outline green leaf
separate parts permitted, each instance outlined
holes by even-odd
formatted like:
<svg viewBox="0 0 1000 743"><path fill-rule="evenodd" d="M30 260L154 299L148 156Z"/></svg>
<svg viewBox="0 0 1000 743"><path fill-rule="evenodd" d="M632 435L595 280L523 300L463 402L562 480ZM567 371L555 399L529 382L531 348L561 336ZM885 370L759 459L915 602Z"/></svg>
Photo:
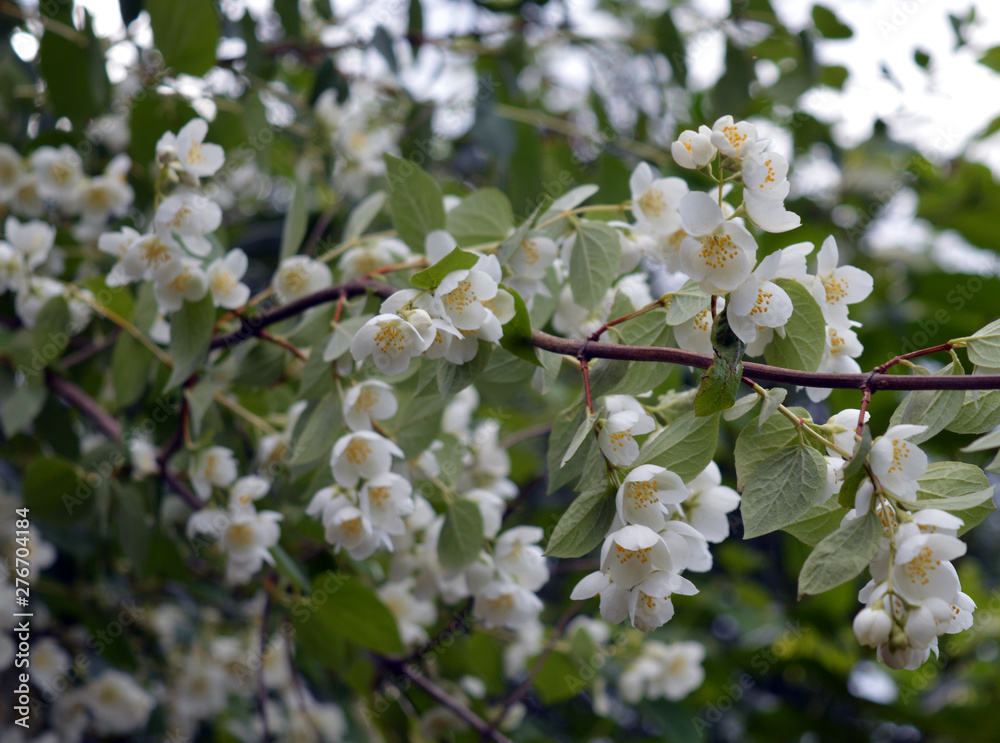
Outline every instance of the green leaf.
<svg viewBox="0 0 1000 743"><path fill-rule="evenodd" d="M202 0L145 0L145 9L149 12L155 47L163 54L165 64L176 74L184 73L197 77L204 75L216 62L216 48L220 35L220 24L214 3L207 3Z"/></svg>
<svg viewBox="0 0 1000 743"><path fill-rule="evenodd" d="M153 353L130 334L122 333L116 341L112 352L111 367L114 386L116 406L120 409L130 406L141 398L147 386L154 359Z"/></svg>
<svg viewBox="0 0 1000 743"><path fill-rule="evenodd" d="M758 429L776 412L787 396L787 390L783 388L775 388L768 391L762 407L758 422Z"/></svg>
<svg viewBox="0 0 1000 743"><path fill-rule="evenodd" d="M193 387L184 390L184 395L188 403L190 430L191 436L196 439L202 435L202 423L205 416L214 403L214 396L223 386L216 380L209 377L199 380Z"/></svg>
<svg viewBox="0 0 1000 743"><path fill-rule="evenodd" d="M586 438L594 433L594 426L599 416L598 412L593 412L585 408L585 417L571 439L568 447L559 464L560 468L564 467L569 460L575 455Z"/></svg>
<svg viewBox="0 0 1000 743"><path fill-rule="evenodd" d="M869 426L867 424L863 427L861 440L857 441L851 458L844 467L843 476L846 479L854 475L857 471L861 470L870 451L873 441Z"/></svg>
<svg viewBox="0 0 1000 743"><path fill-rule="evenodd" d="M393 46L393 39L383 25L378 25L376 28L370 43L384 58L393 74L398 74L399 70L398 63Z"/></svg>
<svg viewBox="0 0 1000 743"><path fill-rule="evenodd" d="M117 507L114 517L118 528L118 538L124 552L135 571L142 573L146 566L152 535L151 523L148 514L147 496L143 485L139 483L125 483L118 492Z"/></svg>
<svg viewBox="0 0 1000 743"><path fill-rule="evenodd" d="M66 115L79 131L92 118L104 112L110 102L110 85L106 70L103 42L94 36L91 13L84 11L82 28L77 41L51 30L42 35L39 45L38 68L45 80L46 94L57 118ZM46 3L38 5L42 14L64 24L72 25L71 3Z"/></svg>
<svg viewBox="0 0 1000 743"><path fill-rule="evenodd" d="M722 412L723 418L728 421L733 421L737 420L754 409L761 398L755 391L738 398L733 405ZM758 418L759 424L764 422Z"/></svg>
<svg viewBox="0 0 1000 743"><path fill-rule="evenodd" d="M785 328L785 338L780 337L777 333L765 349L765 358L768 364L785 368L812 372L817 370L823 355L826 341L826 323L821 309L809 291L800 283L785 279L779 279L775 283L787 292L793 303L793 312Z"/></svg>
<svg viewBox="0 0 1000 743"><path fill-rule="evenodd" d="M532 686L538 695L542 704L548 707L571 699L581 692L589 687L589 683L583 681L580 668L568 655L562 652L554 651L546 658L532 682ZM584 666L583 670L587 672L588 680L593 672L589 666Z"/></svg>
<svg viewBox="0 0 1000 743"><path fill-rule="evenodd" d="M686 51L683 40L671 17L669 10L665 10L656 22L656 36L658 48L664 55L669 63L675 79L682 88L686 87L687 76Z"/></svg>
<svg viewBox="0 0 1000 743"><path fill-rule="evenodd" d="M290 611L298 645L322 653L332 639L341 638L355 645L383 654L395 654L404 652L396 620L374 591L358 579L339 572L329 571L318 576L313 580L310 595L304 602L294 605Z"/></svg>
<svg viewBox="0 0 1000 743"><path fill-rule="evenodd" d="M64 297L56 296L48 300L39 312L33 332L33 347L32 358L35 371L41 371L59 358L68 344L72 330L71 316L68 305Z"/></svg>
<svg viewBox="0 0 1000 743"><path fill-rule="evenodd" d="M342 433L342 407L339 396L333 391L325 395L300 418L293 433L291 464L296 466L310 464L330 455L333 445Z"/></svg>
<svg viewBox="0 0 1000 743"><path fill-rule="evenodd" d="M783 416L769 418L763 425L758 426L756 419L750 421L739 435L734 451L738 488L741 492L747 479L762 463L769 460L781 450L799 441L800 434L792 422ZM802 408L794 407L789 410L802 419L811 420L808 412Z"/></svg>
<svg viewBox="0 0 1000 743"><path fill-rule="evenodd" d="M356 205L347 218L342 237L344 241L353 239L362 235L381 211L388 197L384 191L378 190L368 196Z"/></svg>
<svg viewBox="0 0 1000 743"><path fill-rule="evenodd" d="M870 512L864 516L848 522L826 537L818 544L805 562L799 577L798 590L799 597L818 594L829 590L858 576L876 555L883 533L881 523L874 513Z"/></svg>
<svg viewBox="0 0 1000 743"><path fill-rule="evenodd" d="M300 565L279 545L274 545L270 550L275 559L275 566L280 576L288 580L305 593L309 590L309 582Z"/></svg>
<svg viewBox="0 0 1000 743"><path fill-rule="evenodd" d="M812 18L815 26L825 39L846 39L851 37L853 33L850 27L841 22L833 11L821 5L814 5L812 11Z"/></svg>
<svg viewBox="0 0 1000 743"><path fill-rule="evenodd" d="M536 217L542 205L538 205L532 212L517 228L514 233L507 237L497 250L496 255L498 259L501 263L506 263L516 250L520 249L522 243L530 233Z"/></svg>
<svg viewBox="0 0 1000 743"><path fill-rule="evenodd" d="M667 295L670 299L667 309L666 322L671 325L678 325L691 319L710 307L710 296L700 289L699 284L689 279L677 291Z"/></svg>
<svg viewBox="0 0 1000 743"><path fill-rule="evenodd" d="M438 543L438 556L441 566L446 570L459 570L468 566L477 558L483 546L484 527L481 513L477 504L468 498L460 498L449 504L441 530Z"/></svg>
<svg viewBox="0 0 1000 743"><path fill-rule="evenodd" d="M931 507L952 512L965 523L958 533L963 534L986 518L996 507L993 501L994 489L983 471L978 467L966 463L952 462L936 462L929 465L923 477L918 479L917 508Z"/></svg>
<svg viewBox="0 0 1000 743"><path fill-rule="evenodd" d="M996 46L989 49L983 56L978 59L979 63L991 69L996 72L1000 72L1000 46Z"/></svg>
<svg viewBox="0 0 1000 743"><path fill-rule="evenodd" d="M485 188L468 195L446 215L446 229L456 240L461 247L504 240L514 228L513 212L508 198L496 188Z"/></svg>
<svg viewBox="0 0 1000 743"><path fill-rule="evenodd" d="M688 412L678 418L659 433L646 441L635 465L652 464L666 468L680 476L683 481L688 482L701 473L714 458L719 434L719 415L697 416L692 412Z"/></svg>
<svg viewBox="0 0 1000 743"><path fill-rule="evenodd" d="M538 367L542 366L535 348L532 344L532 330L529 312L522 297L514 289L503 287L514 298L515 316L503 326L503 334L500 340L500 345L510 353Z"/></svg>
<svg viewBox="0 0 1000 743"><path fill-rule="evenodd" d="M746 346L732 331L728 323L727 315L724 311L715 318L712 331L712 341L715 359L712 365L702 377L694 403L695 415L706 416L733 407L742 382L742 366L741 359Z"/></svg>
<svg viewBox="0 0 1000 743"><path fill-rule="evenodd" d="M603 456L598 451L596 437L585 437L584 442L579 449L565 464L561 464L573 438L586 419L586 407L581 403L555 416L552 432L548 440L547 456L548 494L554 493L561 486L574 482L584 470L589 459L594 457L599 458L603 467Z"/></svg>
<svg viewBox="0 0 1000 743"><path fill-rule="evenodd" d="M441 417L442 411L449 400L433 391L432 395L408 396L401 398L397 414L382 425L404 452L407 458L412 458L424 451L437 435L441 427Z"/></svg>
<svg viewBox="0 0 1000 743"><path fill-rule="evenodd" d="M576 498L559 520L547 544L545 555L561 558L571 558L582 557L601 545L615 516L615 488L599 482L598 486L582 493Z"/></svg>
<svg viewBox="0 0 1000 743"><path fill-rule="evenodd" d="M618 232L604 223L582 220L577 225L576 241L571 252L569 270L570 285L575 303L588 310L595 310L600 304L617 274L621 248Z"/></svg>
<svg viewBox="0 0 1000 743"><path fill-rule="evenodd" d="M748 539L766 534L796 522L814 506L825 489L827 468L826 462L816 450L808 446L800 445L782 449L750 475L743 489L742 510L745 533L743 538Z"/></svg>
<svg viewBox="0 0 1000 743"><path fill-rule="evenodd" d="M962 448L961 451L968 453L992 449L1000 447L1000 428L975 440L970 444Z"/></svg>
<svg viewBox="0 0 1000 743"><path fill-rule="evenodd" d="M962 434L984 434L1000 424L1000 390L991 390L987 391L967 391L962 405L954 419L946 426L946 430Z"/></svg>
<svg viewBox="0 0 1000 743"><path fill-rule="evenodd" d="M27 377L20 386L15 386L12 378L4 375L0 391L0 423L5 437L9 439L18 433L27 429L34 421L44 407L48 392L41 375L36 373Z"/></svg>
<svg viewBox="0 0 1000 743"><path fill-rule="evenodd" d="M61 457L38 457L31 461L24 472L23 483L24 504L31 510L32 518L37 518L55 525L72 525L81 522L83 515L92 509L94 489L92 485L81 478L74 463Z"/></svg>
<svg viewBox="0 0 1000 743"><path fill-rule="evenodd" d="M915 444L919 444L930 439L944 429L956 416L961 408L966 393L961 390L917 390L909 393L895 411L890 419L890 426L901 424L915 424L928 426L925 432L911 436L909 440ZM964 375L964 370L961 365L951 362L933 375L936 376Z"/></svg>
<svg viewBox="0 0 1000 743"><path fill-rule="evenodd" d="M323 353L322 359L327 362L332 362L349 351L351 343L357 331L371 319L372 315L363 315L356 317L350 317L342 320L336 324L335 329Z"/></svg>
<svg viewBox="0 0 1000 743"><path fill-rule="evenodd" d="M165 387L165 391L172 389L187 380L206 358L209 348L216 314L210 292L199 302L184 302L181 308L171 316L171 335L169 354L175 364Z"/></svg>
<svg viewBox="0 0 1000 743"><path fill-rule="evenodd" d="M492 356L494 344L479 340L477 354L472 360L460 365L452 364L443 359L436 361L436 377L439 390L443 397L453 396L473 383L486 369Z"/></svg>
<svg viewBox="0 0 1000 743"><path fill-rule="evenodd" d="M426 234L445 227L445 215L441 190L436 181L428 174L412 162L384 154L389 192L389 205L392 219L400 238L414 251L424 254Z"/></svg>
<svg viewBox="0 0 1000 743"><path fill-rule="evenodd" d="M809 546L815 546L823 539L838 528L846 510L838 504L836 500L832 498L822 504L818 504L809 509L800 520L783 528L787 532Z"/></svg>
<svg viewBox="0 0 1000 743"><path fill-rule="evenodd" d="M479 259L476 255L456 247L449 254L433 265L415 274L411 278L412 285L418 288L433 291L449 273L460 270L469 269L477 263Z"/></svg>
<svg viewBox="0 0 1000 743"><path fill-rule="evenodd" d="M1000 367L1000 320L995 320L982 328L971 336L951 341L953 345L965 343L969 359L973 364L990 368Z"/></svg>
<svg viewBox="0 0 1000 743"><path fill-rule="evenodd" d="M283 223L280 254L280 260L284 260L297 254L301 247L307 231L308 213L308 188L303 182L297 182L295 186L293 196Z"/></svg>
<svg viewBox="0 0 1000 743"><path fill-rule="evenodd" d="M598 185L586 184L573 188L554 200L539 218L538 223L548 222L564 212L574 209L599 191ZM550 236L558 236L563 230L563 220L558 220L545 232Z"/></svg>

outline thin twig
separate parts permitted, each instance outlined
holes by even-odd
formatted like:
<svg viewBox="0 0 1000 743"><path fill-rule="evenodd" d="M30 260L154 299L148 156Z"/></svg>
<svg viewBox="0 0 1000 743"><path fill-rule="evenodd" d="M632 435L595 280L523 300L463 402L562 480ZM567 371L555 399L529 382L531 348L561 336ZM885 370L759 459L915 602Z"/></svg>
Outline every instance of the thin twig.
<svg viewBox="0 0 1000 743"><path fill-rule="evenodd" d="M120 441L122 434L122 427L118 422L82 389L75 384L46 370L45 375L45 381L49 388L64 400L78 409L99 429L109 438L115 441Z"/></svg>

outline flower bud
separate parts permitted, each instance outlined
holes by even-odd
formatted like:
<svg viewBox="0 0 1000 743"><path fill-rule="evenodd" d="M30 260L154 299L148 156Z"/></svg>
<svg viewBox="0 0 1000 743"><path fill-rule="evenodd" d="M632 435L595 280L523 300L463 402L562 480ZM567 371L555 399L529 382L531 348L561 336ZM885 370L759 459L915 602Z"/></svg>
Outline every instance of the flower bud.
<svg viewBox="0 0 1000 743"><path fill-rule="evenodd" d="M853 628L855 636L860 644L873 648L886 643L889 639L892 626L892 621L888 614L881 609L865 608L858 613L853 622Z"/></svg>

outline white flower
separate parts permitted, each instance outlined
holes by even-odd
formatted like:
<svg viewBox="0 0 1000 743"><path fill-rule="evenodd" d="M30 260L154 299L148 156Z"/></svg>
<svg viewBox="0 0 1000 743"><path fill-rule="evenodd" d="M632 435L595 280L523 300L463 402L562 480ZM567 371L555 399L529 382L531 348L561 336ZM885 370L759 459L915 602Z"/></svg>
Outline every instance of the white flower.
<svg viewBox="0 0 1000 743"><path fill-rule="evenodd" d="M709 541L715 543L722 542L729 534L729 525L727 514L739 507L741 497L734 489L721 485L721 474L715 461L711 463L693 480L686 485L691 495L682 505L687 521Z"/></svg>
<svg viewBox="0 0 1000 743"><path fill-rule="evenodd" d="M57 149L49 146L41 146L30 155L30 163L37 178L37 188L40 195L64 205L71 203L77 195L77 190L83 178L82 161L76 150L65 143Z"/></svg>
<svg viewBox="0 0 1000 743"><path fill-rule="evenodd" d="M676 163L681 167L689 169L701 169L714 159L717 153L717 148L711 142L712 131L707 126L701 125L697 132L692 130L686 130L681 133L678 138L671 146L671 153Z"/></svg>
<svg viewBox="0 0 1000 743"><path fill-rule="evenodd" d="M154 294L162 312L167 313L179 310L185 301L195 302L201 300L208 290L208 278L201 267L201 260L184 257L179 260L168 262L156 271L154 278Z"/></svg>
<svg viewBox="0 0 1000 743"><path fill-rule="evenodd" d="M618 412L611 412L600 431L598 437L599 447L606 458L614 464L621 466L627 466L633 463L639 454L639 447L634 437L638 435L649 433L655 429L655 422L652 417L643 411L639 412L632 410L622 410Z"/></svg>
<svg viewBox="0 0 1000 743"><path fill-rule="evenodd" d="M178 133L174 144L177 159L185 171L195 176L206 177L215 174L224 164L225 156L223 148L216 144L204 143L204 139L208 131L208 123L203 119L196 117L183 126ZM159 153L160 148L158 143L157 149Z"/></svg>
<svg viewBox="0 0 1000 743"><path fill-rule="evenodd" d="M751 153L757 143L757 135L756 128L747 121L734 122L732 115L727 115L718 119L713 126L710 141L724 156L734 158L741 158Z"/></svg>
<svg viewBox="0 0 1000 743"><path fill-rule="evenodd" d="M156 233L150 233L133 240L127 247L125 256L121 263L124 275L123 283L139 280L152 280L157 270L174 261L179 261L182 253L178 246L164 242Z"/></svg>
<svg viewBox="0 0 1000 743"><path fill-rule="evenodd" d="M391 471L392 457L405 458L402 450L393 442L373 432L361 431L342 436L334 445L331 456L331 468L336 481L340 486L352 488L356 486L360 478L370 479L380 474Z"/></svg>
<svg viewBox="0 0 1000 743"><path fill-rule="evenodd" d="M384 382L376 380L368 380L360 383L348 389L344 394L343 407L344 419L348 427L353 431L367 431L372 429L372 420L387 420L396 414L398 407L398 403L390 385Z"/></svg>
<svg viewBox="0 0 1000 743"><path fill-rule="evenodd" d="M74 297L66 297L65 287L58 281L42 276L32 276L19 289L15 297L14 308L18 317L26 328L33 329L39 313L47 302L54 297L63 295L67 299L72 323L68 329L73 334L83 331L92 316L92 311L86 303ZM77 289L78 293L82 294L91 301L96 301L90 291L85 289Z"/></svg>
<svg viewBox="0 0 1000 743"><path fill-rule="evenodd" d="M378 596L394 616L404 644L411 648L420 645L429 639L425 628L432 624L438 616L434 602L416 599L413 592L414 583L412 579L402 581L386 583L377 589Z"/></svg>
<svg viewBox="0 0 1000 743"><path fill-rule="evenodd" d="M325 264L305 256L297 255L288 258L282 261L272 280L272 287L278 299L284 304L332 286L332 277L329 267Z"/></svg>
<svg viewBox="0 0 1000 743"><path fill-rule="evenodd" d="M714 199L705 192L691 192L680 201L680 215L684 229L688 236L682 241L680 249L680 262L682 270L699 283L706 293L717 294L734 290L748 278L755 262L757 246L752 236L745 228L736 222L725 219L722 210Z"/></svg>
<svg viewBox="0 0 1000 743"><path fill-rule="evenodd" d="M402 519L413 512L412 486L406 478L390 472L383 472L368 480L362 487L359 493L361 510L371 519L373 525L392 535L400 535L406 533L406 527Z"/></svg>
<svg viewBox="0 0 1000 743"><path fill-rule="evenodd" d="M575 586L571 594L572 600L581 600L600 595L600 613L603 620L610 623L616 624L621 622L629 616L628 602L629 592L625 590L613 582L608 571L602 570L587 575Z"/></svg>
<svg viewBox="0 0 1000 743"><path fill-rule="evenodd" d="M544 531L538 526L519 526L507 530L499 536L494 547L494 557L498 571L507 578L531 591L538 591L549 579L549 572L545 559L543 549L537 545L544 538Z"/></svg>
<svg viewBox="0 0 1000 743"><path fill-rule="evenodd" d="M762 260L758 266L743 283L730 294L727 315L730 326L735 334L746 343L751 343L756 339L758 327L777 328L783 327L791 317L793 306L790 298L784 290L772 281L780 265L781 255L771 254Z"/></svg>
<svg viewBox="0 0 1000 743"><path fill-rule="evenodd" d="M637 166L630 177L631 207L640 231L668 235L677 230L681 225L678 209L682 198L690 191L684 180L676 177L662 178L655 178L652 168L644 162Z"/></svg>
<svg viewBox="0 0 1000 743"><path fill-rule="evenodd" d="M140 479L159 473L160 469L156 461L156 449L150 440L138 436L128 439L128 445L133 477Z"/></svg>
<svg viewBox="0 0 1000 743"><path fill-rule="evenodd" d="M674 561L663 538L651 529L640 525L629 525L615 531L607 536L602 547L601 569L609 572L612 581L619 587L626 590L630 589L650 576L654 570L673 571Z"/></svg>
<svg viewBox="0 0 1000 743"><path fill-rule="evenodd" d="M104 174L84 181L80 189L78 202L81 215L86 222L102 225L111 217L124 217L134 198L134 191L127 182L127 176L131 166L131 160L127 155L121 154L113 158L106 168Z"/></svg>
<svg viewBox="0 0 1000 743"><path fill-rule="evenodd" d="M918 446L907 441L910 437L927 431L927 426L903 424L890 427L872 446L869 456L872 472L878 479L883 488L900 498L907 500L915 500L918 487L917 481L926 471L928 461L926 455Z"/></svg>
<svg viewBox="0 0 1000 743"><path fill-rule="evenodd" d="M54 244L56 233L55 227L38 220L22 223L13 217L8 217L4 224L6 241L22 256L24 264L30 269L36 268L45 262Z"/></svg>
<svg viewBox="0 0 1000 743"><path fill-rule="evenodd" d="M812 289L813 294L822 309L827 323L841 329L848 329L852 323L848 319L848 305L862 301L869 296L873 288L873 278L866 272L853 266L843 266L838 268L839 252L835 239L831 235L823 243L817 257L817 277Z"/></svg>
<svg viewBox="0 0 1000 743"><path fill-rule="evenodd" d="M913 536L899 545L894 561L893 586L899 595L910 601L915 602L934 597L950 602L960 591L960 582L956 571L949 561L966 554L966 545L954 536L932 533Z"/></svg>
<svg viewBox="0 0 1000 743"><path fill-rule="evenodd" d="M199 497L204 501L208 499L212 491L212 486L227 487L235 482L237 475L237 462L231 449L220 446L213 446L201 452L193 458L189 473L192 486Z"/></svg>
<svg viewBox="0 0 1000 743"><path fill-rule="evenodd" d="M406 319L395 314L381 314L372 318L357 332L352 340L350 350L354 360L360 362L370 354L377 369L382 373L390 376L401 373L408 368L411 358L421 354L433 344L436 330L428 314L422 310L414 310L408 313L408 318L419 324L420 329ZM486 310L479 304L484 313Z"/></svg>
<svg viewBox="0 0 1000 743"><path fill-rule="evenodd" d="M443 278L434 295L441 303L448 319L459 330L477 330L487 323L489 312L482 302L495 298L498 290L498 279L483 271L471 269L450 272Z"/></svg>
<svg viewBox="0 0 1000 743"><path fill-rule="evenodd" d="M105 279L107 286L112 287L126 285L137 278L129 274L125 267L125 260L129 250L142 236L135 230L124 225L118 232L107 232L100 235L98 239L98 246L99 250L115 258L116 262Z"/></svg>
<svg viewBox="0 0 1000 743"><path fill-rule="evenodd" d="M826 328L826 341L823 356L817 371L827 373L851 374L860 372L860 366L855 359L865 350L854 332L849 329L840 329L828 324ZM832 390L829 389L806 387L807 394L812 401L819 402L827 398Z"/></svg>
<svg viewBox="0 0 1000 743"><path fill-rule="evenodd" d="M513 582L498 580L494 580L483 587L474 595L473 614L487 626L501 626L510 629L516 629L533 621L544 607L541 600L529 590Z"/></svg>
<svg viewBox="0 0 1000 743"><path fill-rule="evenodd" d="M786 232L801 225L801 219L797 215L785 209L783 202L789 191L790 185L787 180L788 164L784 157L775 153L759 151L751 154L743 163L742 176L744 187L744 207L749 218L759 227L767 232L776 233Z"/></svg>
<svg viewBox="0 0 1000 743"><path fill-rule="evenodd" d="M250 295L250 288L240 281L246 272L248 264L247 256L242 250L237 248L229 251L225 256L210 263L206 271L208 286L215 306L227 309L237 309L246 304Z"/></svg>
<svg viewBox="0 0 1000 743"><path fill-rule="evenodd" d="M261 476L251 475L237 479L232 487L230 497L230 507L235 510L254 510L254 503L264 497L270 489L270 482Z"/></svg>
<svg viewBox="0 0 1000 743"><path fill-rule="evenodd" d="M393 544L388 534L381 530L376 530L368 516L346 495L334 495L338 490L334 488L325 488L316 493L307 511L311 516L321 512L321 519L325 529L325 537L336 549L345 548L353 559L365 559L375 552L382 544L391 550Z"/></svg>
<svg viewBox="0 0 1000 743"><path fill-rule="evenodd" d="M528 235L522 240L508 260L508 264L517 278L525 280L539 281L544 278L548 269L553 263L558 253L558 248L552 239L539 235Z"/></svg>
<svg viewBox="0 0 1000 743"><path fill-rule="evenodd" d="M187 724L193 724L200 720L209 718L224 709L227 701L227 669L212 659L207 659L198 655L187 655L183 662L181 672L171 688L172 694L172 711Z"/></svg>
<svg viewBox="0 0 1000 743"><path fill-rule="evenodd" d="M93 717L93 725L99 735L123 735L135 732L145 727L156 704L154 698L140 687L131 676L116 670L110 669L104 671L100 676L87 683L84 689L87 706Z"/></svg>
<svg viewBox="0 0 1000 743"><path fill-rule="evenodd" d="M11 200L15 192L17 183L23 172L23 162L17 150L7 143L0 143L0 202L7 203Z"/></svg>
<svg viewBox="0 0 1000 743"><path fill-rule="evenodd" d="M16 181L14 194L11 200L11 206L14 212L20 215L28 217L40 217L46 212L46 207L39 191L38 177L33 173L25 173Z"/></svg>
<svg viewBox="0 0 1000 743"><path fill-rule="evenodd" d="M663 571L656 571L630 591L628 598L629 616L634 628L644 632L649 632L661 626L671 619L674 613L674 609L671 598L672 594L695 595L699 590L688 580L673 572Z"/></svg>
<svg viewBox="0 0 1000 743"><path fill-rule="evenodd" d="M680 503L689 495L688 490L679 476L665 468L649 464L645 464L635 468L627 475L617 493L616 505L619 518L626 524L641 524L657 531L663 528L669 511L666 505Z"/></svg>
<svg viewBox="0 0 1000 743"><path fill-rule="evenodd" d="M193 192L179 192L167 197L157 209L154 220L154 230L165 243L180 248L183 243L183 248L193 255L204 257L210 253L212 245L205 235L215 231L221 225L222 213L218 204L201 194Z"/></svg>
<svg viewBox="0 0 1000 743"><path fill-rule="evenodd" d="M622 673L618 683L623 700L631 704L636 704L644 698L652 700L662 698L676 701L685 697L700 686L705 676L702 665L705 655L705 648L699 643L690 641L667 644L654 640L647 640L643 645L640 657Z"/></svg>
<svg viewBox="0 0 1000 743"><path fill-rule="evenodd" d="M31 647L31 681L36 687L44 692L54 692L53 686L61 677L66 675L72 665L71 655L61 647L57 641L50 637L44 637Z"/></svg>
<svg viewBox="0 0 1000 743"><path fill-rule="evenodd" d="M386 238L369 242L350 249L341 256L339 264L344 281L368 275L377 270L407 260L411 255L409 248L400 240L393 238Z"/></svg>
<svg viewBox="0 0 1000 743"><path fill-rule="evenodd" d="M0 295L8 289L16 290L24 279L24 260L20 252L4 241L0 241Z"/></svg>
<svg viewBox="0 0 1000 743"><path fill-rule="evenodd" d="M190 540L197 534L206 534L218 539L219 546L227 555L226 582L235 585L245 584L262 568L264 562L274 565L274 559L268 550L277 544L280 537L279 521L284 517L279 513L267 510L258 512L251 506L243 509L235 509L227 513L217 509L204 509L193 513L188 520L186 531Z"/></svg>

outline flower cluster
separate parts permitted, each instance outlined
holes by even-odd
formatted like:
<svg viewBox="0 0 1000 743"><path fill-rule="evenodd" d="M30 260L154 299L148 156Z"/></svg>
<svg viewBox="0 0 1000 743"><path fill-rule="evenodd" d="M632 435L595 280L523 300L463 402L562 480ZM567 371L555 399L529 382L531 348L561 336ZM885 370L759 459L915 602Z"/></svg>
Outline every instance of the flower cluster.
<svg viewBox="0 0 1000 743"><path fill-rule="evenodd" d="M413 357L422 356L432 359L443 358L454 364L465 364L477 355L480 341L495 343L503 336L503 326L515 316L514 297L500 286L502 275L500 263L495 256L480 255L473 267L447 272L433 292L413 289L398 291L382 303L379 314L371 318L354 336L349 350L358 363L370 355L378 371L388 376L405 372ZM436 231L427 235L427 261L433 265L446 258L456 246L455 240L446 232Z"/></svg>
<svg viewBox="0 0 1000 743"><path fill-rule="evenodd" d="M642 464L631 469L621 481L616 494L616 517L602 546L599 570L583 578L572 592L572 599L585 599L599 594L601 615L608 622L619 623L627 617L638 630L649 631L665 624L674 614L672 594L691 595L697 593L697 587L679 574L685 570L700 572L711 569L712 559L707 543L721 541L729 534L725 515L738 507L741 498L734 491L721 485L721 476L714 462L688 485L675 473L654 464ZM655 421L635 398L624 396L607 396L603 402L608 416L599 434L600 450L611 465L627 469L639 456L639 448L632 435L651 432L655 427Z"/></svg>
<svg viewBox="0 0 1000 743"><path fill-rule="evenodd" d="M218 203L199 190L200 179L214 175L224 164L224 151L219 145L204 142L209 127L205 120L197 118L187 123L177 134L166 132L156 145L157 163L160 169L157 181L159 189L171 183L177 184L175 190L158 203L149 232L141 233L127 226L99 235L98 248L117 259L107 279L108 286L119 286L138 281L153 281L155 295L161 311L165 314L179 310L185 301L198 301L210 293L215 307L238 309L249 299L249 288L241 281L248 267L247 255L239 247L222 254L210 237L222 224L222 210Z"/></svg>
<svg viewBox="0 0 1000 743"><path fill-rule="evenodd" d="M867 479L859 486L855 499L855 507L844 519L864 518L873 507L880 518L885 532L879 551L869 567L873 579L859 592L859 599L866 606L854 619L854 633L861 644L878 649L878 658L893 668L916 669L925 662L932 651L937 654L938 635L962 631L972 626L975 603L962 591L959 577L951 561L965 554L967 546L956 537L964 521L956 516L934 508L916 510L918 481L927 469L927 455L909 439L926 431L926 425L895 425L873 443L869 456L872 479Z"/></svg>

